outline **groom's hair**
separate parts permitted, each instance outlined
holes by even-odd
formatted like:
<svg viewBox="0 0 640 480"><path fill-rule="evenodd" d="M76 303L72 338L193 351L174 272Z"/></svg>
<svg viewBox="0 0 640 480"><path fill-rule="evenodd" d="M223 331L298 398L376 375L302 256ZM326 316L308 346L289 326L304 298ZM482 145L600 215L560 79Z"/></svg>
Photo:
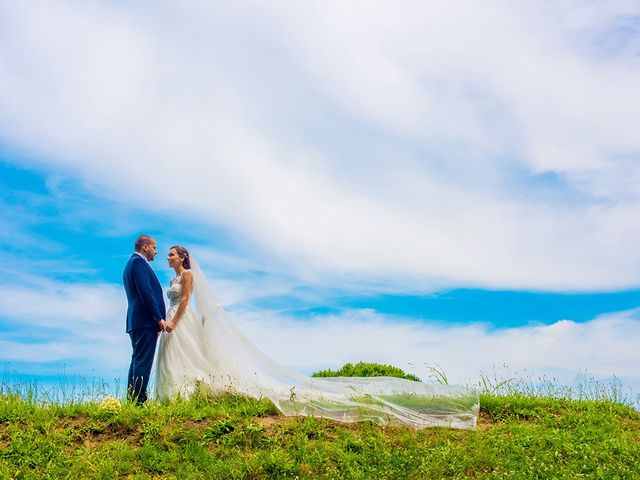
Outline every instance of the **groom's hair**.
<svg viewBox="0 0 640 480"><path fill-rule="evenodd" d="M141 235L136 239L135 246L135 250L138 251L142 250L143 246L151 243L154 242L154 238L148 235Z"/></svg>

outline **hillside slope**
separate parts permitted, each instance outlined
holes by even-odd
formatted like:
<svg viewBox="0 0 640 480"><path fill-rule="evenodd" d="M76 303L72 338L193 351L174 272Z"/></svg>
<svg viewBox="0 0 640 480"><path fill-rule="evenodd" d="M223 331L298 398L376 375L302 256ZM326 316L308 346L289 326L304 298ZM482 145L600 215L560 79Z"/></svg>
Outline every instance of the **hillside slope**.
<svg viewBox="0 0 640 480"><path fill-rule="evenodd" d="M368 423L347 425L313 418L291 418L278 415L272 404L230 395L217 398L196 398L186 402L163 405L154 402L142 408L127 404L111 411L90 403L43 407L14 395L1 395L0 400L0 478L218 478L222 479L313 478L384 479L423 478L640 478L640 414L630 408L610 402L562 400L521 396L482 396L478 431L439 429L414 430L397 427L382 428Z"/></svg>

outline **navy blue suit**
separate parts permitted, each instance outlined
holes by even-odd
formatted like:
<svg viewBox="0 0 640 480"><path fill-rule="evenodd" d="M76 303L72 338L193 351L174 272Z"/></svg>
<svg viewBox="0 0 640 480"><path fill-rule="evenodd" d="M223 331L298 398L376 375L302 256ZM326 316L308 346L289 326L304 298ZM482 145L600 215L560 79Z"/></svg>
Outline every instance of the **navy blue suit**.
<svg viewBox="0 0 640 480"><path fill-rule="evenodd" d="M147 389L155 352L157 337L157 332L161 330L159 322L165 318L165 307L162 288L157 277L146 260L135 252L130 258L123 272L123 282L128 302L126 330L130 336L133 350L128 376L128 396L141 405L147 398Z"/></svg>

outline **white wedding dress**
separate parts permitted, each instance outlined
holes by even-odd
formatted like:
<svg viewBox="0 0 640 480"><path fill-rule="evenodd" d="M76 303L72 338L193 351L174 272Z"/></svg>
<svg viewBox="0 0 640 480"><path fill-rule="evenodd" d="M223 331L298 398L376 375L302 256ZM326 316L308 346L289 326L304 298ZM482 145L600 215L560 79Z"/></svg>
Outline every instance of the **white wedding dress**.
<svg viewBox="0 0 640 480"><path fill-rule="evenodd" d="M192 258L193 292L187 309L174 330L160 335L155 364L154 393L159 400L171 400L178 397L187 398L199 387L215 392L232 392L256 398L269 398L284 415L307 415L347 422L370 420L382 425L391 424L403 424L417 428L440 426L468 429L475 428L479 409L478 394L476 390L462 386L429 384L391 377L351 377L315 378L303 376L280 365L258 350L238 329L217 301L197 263ZM176 313L182 295L182 277L178 276L171 281L168 295L170 306L166 317L169 321Z"/></svg>

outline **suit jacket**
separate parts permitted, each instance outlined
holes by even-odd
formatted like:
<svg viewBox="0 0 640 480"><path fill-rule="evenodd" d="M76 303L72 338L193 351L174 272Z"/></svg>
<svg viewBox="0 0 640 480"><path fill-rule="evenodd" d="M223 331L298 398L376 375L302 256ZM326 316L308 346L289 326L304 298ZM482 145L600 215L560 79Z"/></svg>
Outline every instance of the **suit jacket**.
<svg viewBox="0 0 640 480"><path fill-rule="evenodd" d="M166 311L164 301L162 288L157 277L146 260L139 255L134 253L126 264L123 274L123 282L128 302L126 332L141 329L149 329L162 330L158 322L165 318Z"/></svg>

